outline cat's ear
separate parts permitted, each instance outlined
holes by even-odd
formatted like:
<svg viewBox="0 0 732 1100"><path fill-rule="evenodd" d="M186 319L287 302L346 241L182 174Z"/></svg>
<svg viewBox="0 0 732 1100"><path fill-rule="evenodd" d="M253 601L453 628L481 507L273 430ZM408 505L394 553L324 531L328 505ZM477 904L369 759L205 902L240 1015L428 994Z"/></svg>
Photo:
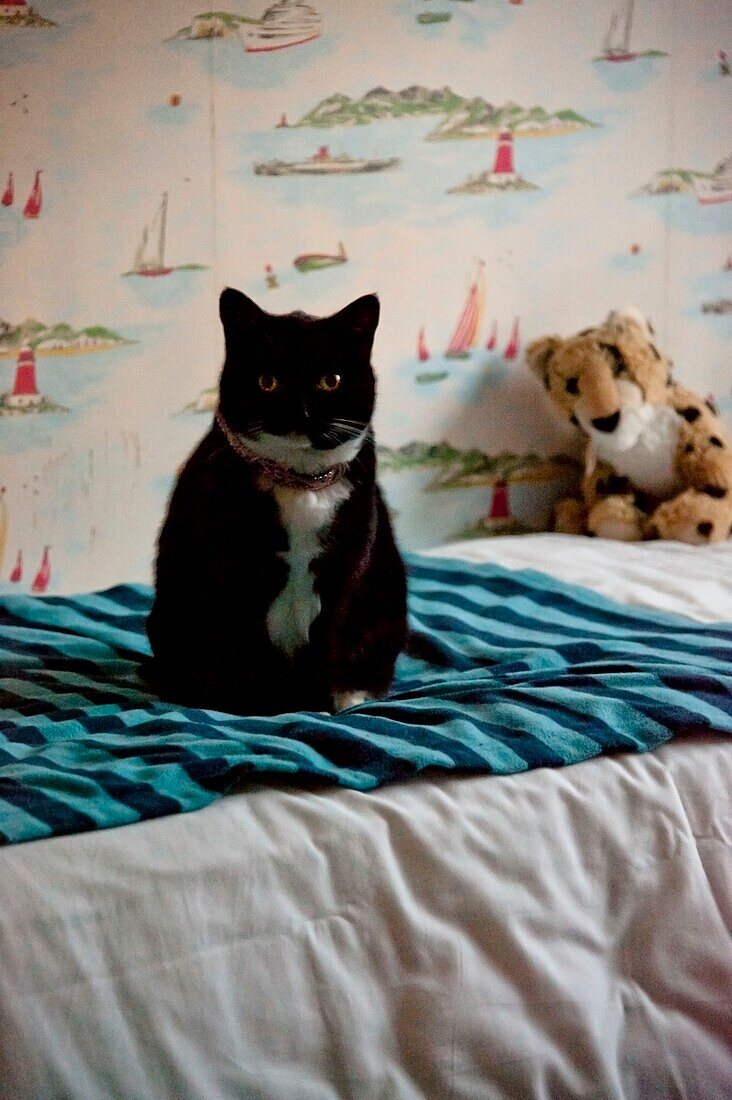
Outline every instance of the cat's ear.
<svg viewBox="0 0 732 1100"><path fill-rule="evenodd" d="M379 321L380 311L380 304L376 294L369 294L359 298L333 316L333 320L356 337L372 341Z"/></svg>
<svg viewBox="0 0 732 1100"><path fill-rule="evenodd" d="M219 314L226 334L235 333L243 335L260 327L264 322L265 314L254 302L241 292L228 286L221 294L219 304Z"/></svg>

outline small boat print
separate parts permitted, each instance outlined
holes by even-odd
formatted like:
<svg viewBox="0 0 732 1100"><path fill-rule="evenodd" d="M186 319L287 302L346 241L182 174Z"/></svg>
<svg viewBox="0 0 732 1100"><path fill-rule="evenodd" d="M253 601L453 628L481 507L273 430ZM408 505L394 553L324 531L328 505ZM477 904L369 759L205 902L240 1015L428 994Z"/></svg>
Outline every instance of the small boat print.
<svg viewBox="0 0 732 1100"><path fill-rule="evenodd" d="M280 0L265 11L260 22L244 31L243 38L244 50L249 53L270 52L307 43L319 38L322 33L323 19L319 12L311 5L300 0Z"/></svg>
<svg viewBox="0 0 732 1100"><path fill-rule="evenodd" d="M20 548L17 553L16 561L9 577L10 582L15 583L21 582L23 575L23 566L22 551Z"/></svg>
<svg viewBox="0 0 732 1100"><path fill-rule="evenodd" d="M338 252L334 254L316 253L309 253L300 255L294 259L293 263L297 270L303 273L341 264L347 261L347 256L343 244L339 242Z"/></svg>
<svg viewBox="0 0 732 1100"><path fill-rule="evenodd" d="M282 113L279 121L276 125L276 128L289 128L289 124L288 122L286 113Z"/></svg>
<svg viewBox="0 0 732 1100"><path fill-rule="evenodd" d="M135 253L132 269L125 274L152 277L161 276L170 274L175 268L165 265L164 258L166 235L168 200L168 192L164 192L160 203L149 226L144 226L141 238ZM157 240L150 248L150 237L157 226Z"/></svg>
<svg viewBox="0 0 732 1100"><path fill-rule="evenodd" d="M466 300L445 354L447 358L462 359L468 358L472 350L476 345L484 311L485 295L484 261L479 261L476 272L468 292Z"/></svg>
<svg viewBox="0 0 732 1100"><path fill-rule="evenodd" d="M694 189L698 202L703 205L712 205L732 201L732 175L725 175L719 174L710 179L698 178L694 180Z"/></svg>
<svg viewBox="0 0 732 1100"><path fill-rule="evenodd" d="M279 160L255 163L253 172L257 175L279 176L284 175L338 175L379 171L399 165L399 158L383 158L379 159L353 158L345 154L331 155L328 145L323 145L313 156L304 161L288 162Z"/></svg>
<svg viewBox="0 0 732 1100"><path fill-rule="evenodd" d="M622 22L622 29L618 31L620 20L620 10L613 13L608 30L603 43L602 56L604 60L612 62L622 62L635 60L639 54L630 51L630 43L634 4L634 0L626 0L624 18Z"/></svg>
<svg viewBox="0 0 732 1100"><path fill-rule="evenodd" d="M422 25L429 25L449 22L452 18L452 14L448 12L426 12L416 15L416 22Z"/></svg>
<svg viewBox="0 0 732 1100"><path fill-rule="evenodd" d="M42 192L40 180L41 170L37 170L35 174L35 180L30 194L24 208L23 213L26 218L33 219L37 218L41 212L42 204Z"/></svg>
<svg viewBox="0 0 732 1100"><path fill-rule="evenodd" d="M14 186L13 171L9 172L6 188L3 193L1 201L3 206L12 206L14 199Z"/></svg>
<svg viewBox="0 0 732 1100"><path fill-rule="evenodd" d="M277 289L279 286L279 282L277 277L271 264L265 264L265 276L266 284L268 289Z"/></svg>
<svg viewBox="0 0 732 1100"><path fill-rule="evenodd" d="M420 384L432 384L443 380L448 377L449 371L422 372L416 375L415 381Z"/></svg>
<svg viewBox="0 0 732 1100"><path fill-rule="evenodd" d="M520 348L519 319L517 316L514 321L510 338L504 351L504 360L514 360L516 357Z"/></svg>
<svg viewBox="0 0 732 1100"><path fill-rule="evenodd" d="M425 329L424 326L419 329L417 345L417 352L418 358L422 363L430 359L430 354L425 341Z"/></svg>
<svg viewBox="0 0 732 1100"><path fill-rule="evenodd" d="M485 346L485 350L492 351L496 348L497 338L497 322L494 320Z"/></svg>
<svg viewBox="0 0 732 1100"><path fill-rule="evenodd" d="M35 594L43 594L47 589L50 579L51 572L50 561L50 546L45 546L44 549L41 563L32 583L31 588L31 592Z"/></svg>

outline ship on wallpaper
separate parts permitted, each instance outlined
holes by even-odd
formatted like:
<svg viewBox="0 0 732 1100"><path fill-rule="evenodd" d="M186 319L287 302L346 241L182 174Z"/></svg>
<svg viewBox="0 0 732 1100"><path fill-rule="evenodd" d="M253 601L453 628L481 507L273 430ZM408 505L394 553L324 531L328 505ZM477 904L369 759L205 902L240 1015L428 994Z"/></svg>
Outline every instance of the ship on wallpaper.
<svg viewBox="0 0 732 1100"><path fill-rule="evenodd" d="M128 276L155 277L165 276L177 271L203 270L205 266L198 263L190 263L174 266L166 264L165 257L169 192L164 192L159 205L149 225L144 226L134 257L132 268L123 275Z"/></svg>
<svg viewBox="0 0 732 1100"><path fill-rule="evenodd" d="M470 194L503 193L510 191L538 190L537 185L531 183L514 170L514 160L513 137L511 131L505 130L499 136L492 169L469 177L464 183L448 190L449 194Z"/></svg>
<svg viewBox="0 0 732 1100"><path fill-rule="evenodd" d="M710 172L681 168L669 168L657 172L652 180L639 189L637 195L664 195L682 193L694 194L701 205L710 205L732 201L732 154L718 163Z"/></svg>
<svg viewBox="0 0 732 1100"><path fill-rule="evenodd" d="M701 311L706 314L719 315L726 315L732 313L732 299L726 298L722 298L715 300L706 302L701 305Z"/></svg>
<svg viewBox="0 0 732 1100"><path fill-rule="evenodd" d="M339 175L381 171L399 165L399 158L355 158L343 153L332 155L327 145L322 145L314 155L303 161L294 161L290 162L279 160L255 163L253 172L257 175L278 176L287 175Z"/></svg>
<svg viewBox="0 0 732 1100"><path fill-rule="evenodd" d="M33 594L40 595L46 592L51 578L51 572L50 545L44 546L40 563L31 583L30 590ZM14 584L22 583L24 576L23 552L20 548L17 553L13 567L7 580Z"/></svg>
<svg viewBox="0 0 732 1100"><path fill-rule="evenodd" d="M9 27L56 27L55 23L39 14L33 7L26 3L26 0L0 0L0 30Z"/></svg>
<svg viewBox="0 0 732 1100"><path fill-rule="evenodd" d="M450 22L452 18L451 12L423 12L416 15L416 22L422 25L427 25Z"/></svg>
<svg viewBox="0 0 732 1100"><path fill-rule="evenodd" d="M266 10L259 24L248 28L244 33L244 47L247 52L269 52L308 43L320 37L323 27L323 19L315 7L300 0L281 0Z"/></svg>
<svg viewBox="0 0 732 1100"><path fill-rule="evenodd" d="M267 8L260 19L244 16L234 12L222 11L203 12L193 17L190 24L180 29L170 40L177 39L197 40L215 38L238 38L247 53L269 52L307 43L316 39L322 34L323 22L322 17L312 5L295 0L281 0Z"/></svg>
<svg viewBox="0 0 732 1100"><path fill-rule="evenodd" d="M35 219L40 215L43 203L43 196L40 178L42 170L36 170L34 180L26 202L23 208L23 216L29 219ZM13 206L15 201L15 187L14 174L11 170L8 174L7 182L0 201L4 207Z"/></svg>
<svg viewBox="0 0 732 1100"><path fill-rule="evenodd" d="M29 345L25 344L19 350L12 388L6 392L0 392L0 417L53 412L64 412L68 410L40 392L37 385L35 353Z"/></svg>
<svg viewBox="0 0 732 1100"><path fill-rule="evenodd" d="M36 218L40 215L43 200L41 184L40 180L41 170L37 170L35 176L33 185L23 210L23 216L31 220Z"/></svg>
<svg viewBox="0 0 732 1100"><path fill-rule="evenodd" d="M412 85L399 91L392 91L382 86L374 87L358 100L338 92L319 102L294 125L298 127L330 128L337 126L364 125L380 120L436 115L445 115L445 119L427 136L427 140L440 140L474 138L497 138L502 131L509 130L522 137L555 136L593 127L597 125L573 110L565 109L551 113L539 106L525 108L511 101L497 107L481 97L467 99L446 86L437 90L418 85Z"/></svg>
<svg viewBox="0 0 732 1100"><path fill-rule="evenodd" d="M481 341L480 332L484 321L486 295L484 261L478 261L455 327L443 355L445 360L469 360ZM508 340L501 354L504 362L511 362L517 358L521 346L520 319L515 316ZM421 385L435 384L449 377L449 369L424 369L415 375L415 381ZM417 347L417 358L420 363L427 362L431 357L426 340L424 325L418 330ZM493 319L484 346L485 351L496 352L498 337L497 321Z"/></svg>
<svg viewBox="0 0 732 1100"><path fill-rule="evenodd" d="M342 242L339 242L337 253L306 253L298 256L292 261L297 270L304 273L328 267L335 266L345 263L348 258Z"/></svg>
<svg viewBox="0 0 732 1100"><path fill-rule="evenodd" d="M619 63L634 61L640 57L662 57L667 55L662 51L652 49L639 52L632 50L631 45L635 0L624 0L611 15L608 28L603 40L601 54L593 60L601 62Z"/></svg>
<svg viewBox="0 0 732 1100"><path fill-rule="evenodd" d="M484 271L485 265L484 261L479 261L475 275L467 294L466 300L444 356L450 359L468 359L472 350L477 344L485 310L485 278Z"/></svg>
<svg viewBox="0 0 732 1100"><path fill-rule="evenodd" d="M108 328L100 325L87 327L77 330L63 321L52 326L31 318L19 324L14 324L0 319L0 358L15 357L22 346L26 345L31 348L36 356L51 356L84 354L104 351L131 343L131 341Z"/></svg>

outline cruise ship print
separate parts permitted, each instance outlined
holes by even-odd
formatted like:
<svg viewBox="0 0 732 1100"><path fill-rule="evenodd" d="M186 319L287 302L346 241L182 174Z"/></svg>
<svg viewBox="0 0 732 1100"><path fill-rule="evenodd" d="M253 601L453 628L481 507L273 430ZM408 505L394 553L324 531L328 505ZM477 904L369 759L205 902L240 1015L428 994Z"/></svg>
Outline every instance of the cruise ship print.
<svg viewBox="0 0 732 1100"><path fill-rule="evenodd" d="M295 0L280 0L266 10L259 24L248 27L243 35L244 47L247 53L269 52L307 43L321 37L323 20L319 12L310 4Z"/></svg>

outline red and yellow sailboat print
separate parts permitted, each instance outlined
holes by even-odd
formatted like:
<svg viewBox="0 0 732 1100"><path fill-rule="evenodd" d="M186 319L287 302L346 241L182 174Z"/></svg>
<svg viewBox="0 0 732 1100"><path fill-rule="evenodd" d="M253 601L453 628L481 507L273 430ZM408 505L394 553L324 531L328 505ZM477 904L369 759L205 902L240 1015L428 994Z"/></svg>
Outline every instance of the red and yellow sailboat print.
<svg viewBox="0 0 732 1100"><path fill-rule="evenodd" d="M475 274L469 288L466 300L445 354L447 358L456 359L464 359L469 357L473 348L478 344L478 334L482 324L485 307L485 282L484 269L486 264L482 261L478 261Z"/></svg>

